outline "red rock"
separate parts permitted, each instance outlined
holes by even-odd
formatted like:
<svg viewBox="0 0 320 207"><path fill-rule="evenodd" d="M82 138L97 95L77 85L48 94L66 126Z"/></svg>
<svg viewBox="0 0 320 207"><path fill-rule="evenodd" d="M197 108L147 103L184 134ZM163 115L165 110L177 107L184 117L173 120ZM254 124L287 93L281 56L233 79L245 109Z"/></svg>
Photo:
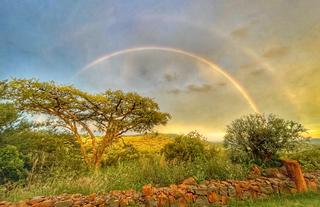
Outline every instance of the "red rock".
<svg viewBox="0 0 320 207"><path fill-rule="evenodd" d="M174 205L172 206L176 205L176 201L174 197L170 195L168 196L169 204L170 205Z"/></svg>
<svg viewBox="0 0 320 207"><path fill-rule="evenodd" d="M167 195L165 195L162 191L158 197L158 207L162 207L167 206L169 205L169 201Z"/></svg>
<svg viewBox="0 0 320 207"><path fill-rule="evenodd" d="M312 191L317 191L317 187L318 189L316 181L310 181L308 182L307 183L308 189Z"/></svg>
<svg viewBox="0 0 320 207"><path fill-rule="evenodd" d="M302 172L300 164L295 160L283 160L283 163L287 170L288 174L293 180L295 183L296 187L298 191L299 192L306 192L307 190L307 186L305 181L304 176Z"/></svg>
<svg viewBox="0 0 320 207"><path fill-rule="evenodd" d="M217 203L219 200L218 196L215 192L211 192L210 194L209 192L208 199L209 203Z"/></svg>
<svg viewBox="0 0 320 207"><path fill-rule="evenodd" d="M21 201L17 203L14 205L17 207L28 207L29 206L25 201Z"/></svg>
<svg viewBox="0 0 320 207"><path fill-rule="evenodd" d="M29 199L26 203L29 205L33 205L37 203L39 203L45 200L45 197L39 196L41 197L35 197L30 200Z"/></svg>
<svg viewBox="0 0 320 207"><path fill-rule="evenodd" d="M223 205L227 205L228 201L229 201L228 197L224 196L221 196L220 201L221 204Z"/></svg>
<svg viewBox="0 0 320 207"><path fill-rule="evenodd" d="M250 191L251 196L253 199L257 198L258 193L256 192L258 191Z"/></svg>
<svg viewBox="0 0 320 207"><path fill-rule="evenodd" d="M197 185L197 184L196 180L192 177L190 177L186 179L182 182L182 184L189 185Z"/></svg>
<svg viewBox="0 0 320 207"><path fill-rule="evenodd" d="M35 204L31 206L35 207L53 207L54 206L54 202L51 200L44 200L44 201L39 203L35 203Z"/></svg>
<svg viewBox="0 0 320 207"><path fill-rule="evenodd" d="M182 197L178 199L177 204L178 207L187 207L188 205L187 201Z"/></svg>
<svg viewBox="0 0 320 207"><path fill-rule="evenodd" d="M256 178L261 176L262 172L260 167L256 165L253 165L250 170L248 174L248 178L253 179L251 178Z"/></svg>
<svg viewBox="0 0 320 207"><path fill-rule="evenodd" d="M260 187L259 186L251 185L250 188L251 191L260 192Z"/></svg>
<svg viewBox="0 0 320 207"><path fill-rule="evenodd" d="M188 202L190 203L195 201L195 198L193 194L191 193L188 193L184 194L184 197L187 201Z"/></svg>
<svg viewBox="0 0 320 207"><path fill-rule="evenodd" d="M240 186L240 184L235 184L236 196L237 198L241 199L242 197L243 191Z"/></svg>
<svg viewBox="0 0 320 207"><path fill-rule="evenodd" d="M88 197L88 200L91 202L95 200L96 198L96 193L92 193L94 194L90 194Z"/></svg>
<svg viewBox="0 0 320 207"><path fill-rule="evenodd" d="M153 195L154 191L153 187L149 184L150 185L144 185L142 188L142 192L144 196L149 196Z"/></svg>

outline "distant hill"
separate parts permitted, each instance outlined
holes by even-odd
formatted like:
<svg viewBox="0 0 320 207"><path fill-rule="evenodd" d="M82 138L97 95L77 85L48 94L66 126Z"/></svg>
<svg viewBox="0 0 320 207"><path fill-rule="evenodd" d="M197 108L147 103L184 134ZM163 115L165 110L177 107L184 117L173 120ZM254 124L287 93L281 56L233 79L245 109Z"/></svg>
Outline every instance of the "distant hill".
<svg viewBox="0 0 320 207"><path fill-rule="evenodd" d="M128 144L132 144L139 152L146 153L155 153L160 152L161 149L167 144L172 142L177 135L173 134L146 134L144 135L128 135L123 137L124 142Z"/></svg>
<svg viewBox="0 0 320 207"><path fill-rule="evenodd" d="M123 137L124 142L128 144L132 144L139 152L146 153L157 153L161 151L166 144L171 143L172 143L175 137L179 136L180 135L174 134L150 133L152 134L134 135L128 135ZM204 141L204 143L205 147L209 147L213 144L218 147L222 149L222 142L214 142Z"/></svg>
<svg viewBox="0 0 320 207"><path fill-rule="evenodd" d="M318 145L319 144L320 146L320 138L314 138L310 139L311 144L317 144Z"/></svg>

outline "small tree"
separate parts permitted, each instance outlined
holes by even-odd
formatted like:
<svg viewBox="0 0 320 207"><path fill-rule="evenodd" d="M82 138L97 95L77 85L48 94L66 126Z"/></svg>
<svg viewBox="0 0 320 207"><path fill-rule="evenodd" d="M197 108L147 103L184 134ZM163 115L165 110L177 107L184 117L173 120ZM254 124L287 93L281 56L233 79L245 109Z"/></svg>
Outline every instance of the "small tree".
<svg viewBox="0 0 320 207"><path fill-rule="evenodd" d="M254 160L260 163L262 162L267 163L277 156L280 151L293 151L304 139L303 134L307 131L301 124L294 121L286 120L280 118L274 115L251 114L235 120L227 127L226 134L224 138L224 144L227 149L230 150L231 154L234 158L239 159L241 155L245 156L247 160Z"/></svg>
<svg viewBox="0 0 320 207"><path fill-rule="evenodd" d="M166 159L166 160L173 161L194 161L195 159L200 157L203 158L205 157L205 153L204 138L202 135L197 132L193 131L195 132L191 132L186 135L182 135L178 136L175 138L173 143L170 143L166 144L162 150L162 153Z"/></svg>
<svg viewBox="0 0 320 207"><path fill-rule="evenodd" d="M0 184L3 184L7 182L11 181L15 182L26 177L26 171L24 168L24 160L21 158L22 156L18 151L15 146L7 145L6 146L0 147Z"/></svg>
<svg viewBox="0 0 320 207"><path fill-rule="evenodd" d="M14 102L15 107L22 111L47 115L49 124L57 127L61 127L72 132L75 138L80 145L81 151L85 161L89 165L94 166L97 170L100 166L102 157L107 147L127 132L131 131L138 132L144 132L150 130L155 126L161 124L166 124L171 115L160 112L158 104L149 98L140 96L136 93L125 93L119 90L115 91L108 90L104 92L96 94L92 94L82 91L71 86L56 85L54 82L40 82L33 79L29 80L25 79L14 79L5 83L5 87L4 99ZM91 140L91 150L89 153L82 140L85 135ZM101 140L97 140L101 137Z"/></svg>

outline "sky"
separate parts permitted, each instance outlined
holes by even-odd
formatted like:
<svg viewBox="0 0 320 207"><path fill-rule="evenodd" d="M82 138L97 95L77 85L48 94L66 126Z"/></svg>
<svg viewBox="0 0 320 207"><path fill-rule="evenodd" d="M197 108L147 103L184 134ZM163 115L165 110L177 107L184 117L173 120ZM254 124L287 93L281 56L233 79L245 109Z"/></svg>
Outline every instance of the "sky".
<svg viewBox="0 0 320 207"><path fill-rule="evenodd" d="M162 111L168 112L173 116L167 125L156 130L167 133L185 133L196 130L208 137L209 140L222 140L227 124L233 120L247 114L256 112L277 114L281 117L301 122L309 131L310 137L320 137L320 0L198 0L76 0L1 0L0 13L0 79L19 78L36 78L42 81L53 80L60 84L71 84L83 90L95 93L110 89L118 89L137 92L142 95L152 97L159 105Z"/></svg>

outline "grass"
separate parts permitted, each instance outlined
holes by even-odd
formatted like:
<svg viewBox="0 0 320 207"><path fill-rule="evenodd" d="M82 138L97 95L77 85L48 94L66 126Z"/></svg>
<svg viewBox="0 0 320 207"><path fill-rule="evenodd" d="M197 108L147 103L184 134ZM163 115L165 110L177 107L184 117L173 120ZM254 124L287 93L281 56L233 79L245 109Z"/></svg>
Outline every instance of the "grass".
<svg viewBox="0 0 320 207"><path fill-rule="evenodd" d="M192 176L199 182L208 179L243 179L248 170L243 166L232 164L228 158L221 144L215 144L215 145L220 154L207 161L199 160L193 162L169 164L159 154L160 150L168 143L173 141L174 135L158 134L149 134L145 135L133 135L123 137L125 143L133 145L140 153L153 156L143 156L139 159L135 160L118 162L116 165L109 166L97 173L87 170L75 171L67 171L64 169L55 169L43 175L37 175L34 180L26 184L13 186L10 190L0 186L0 200L17 201L42 195L59 195L65 193L80 193L84 195L94 193L105 193L114 190L126 190L131 189L140 190L143 185L150 183L157 187L166 186L175 183L179 183L186 178ZM268 199L262 200L238 202L234 201L229 206L253 206L265 207L284 206L320 206L320 193L308 193L291 196L272 197ZM307 158L314 157L315 151L311 149L312 155L304 153ZM205 143L207 148L212 145L209 143Z"/></svg>
<svg viewBox="0 0 320 207"><path fill-rule="evenodd" d="M155 154L160 152L163 147L167 144L172 142L175 136L178 136L174 134L150 133L148 134L134 135L127 135L122 137L123 141L127 144L132 144L140 153L145 154ZM90 149L91 147L91 139L87 138L88 137L83 137L83 141L85 144L86 148ZM98 136L97 140L98 144L101 140Z"/></svg>
<svg viewBox="0 0 320 207"><path fill-rule="evenodd" d="M123 138L124 142L128 144L132 144L139 152L148 154L151 153L157 153L161 151L165 145L172 142L173 140L173 135L163 134L148 134L146 135L138 135L124 136Z"/></svg>
<svg viewBox="0 0 320 207"><path fill-rule="evenodd" d="M284 206L289 207L319 207L320 205L320 192L307 192L309 193L291 195L281 196L276 196L265 199L255 200L256 201L250 200L239 202L235 201L230 203L229 207L280 207Z"/></svg>
<svg viewBox="0 0 320 207"><path fill-rule="evenodd" d="M125 190L130 189L141 190L142 186L149 183L157 187L166 186L176 183L180 183L186 178L193 177L200 182L206 179L242 179L247 172L241 167L227 162L223 159L215 159L207 162L201 161L182 163L177 163L173 165L168 163L161 156L156 156L151 158L150 157L128 162L121 162L114 166L111 166L96 173L89 171L78 172L78 171L71 172L59 171L52 172L50 176L43 177L40 175L27 185L19 185L6 192L0 189L0 200L16 201L37 196L48 195L57 195L65 193L79 193L83 194L98 193L105 193L114 190Z"/></svg>

